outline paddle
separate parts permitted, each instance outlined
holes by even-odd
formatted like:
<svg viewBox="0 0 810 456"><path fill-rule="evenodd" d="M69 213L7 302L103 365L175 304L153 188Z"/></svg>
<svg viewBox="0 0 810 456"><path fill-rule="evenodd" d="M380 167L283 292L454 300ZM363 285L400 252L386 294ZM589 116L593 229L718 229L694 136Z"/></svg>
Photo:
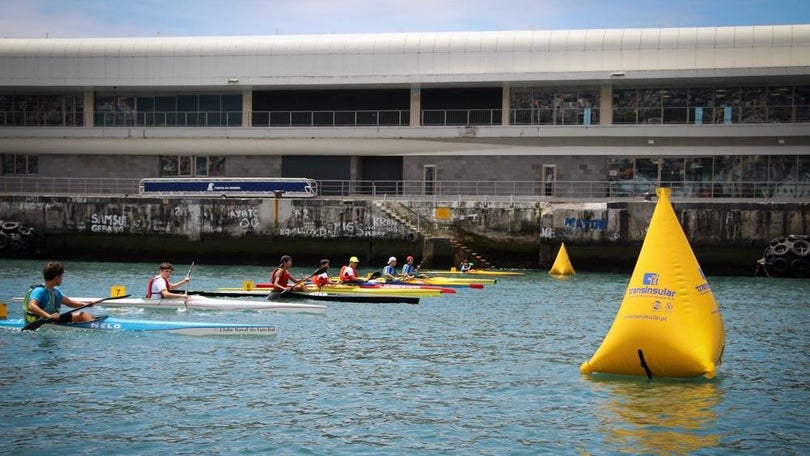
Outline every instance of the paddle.
<svg viewBox="0 0 810 456"><path fill-rule="evenodd" d="M283 295L285 294L301 283L302 283L310 278L323 273L328 270L328 266L324 266L317 269L312 273L308 276L296 282L290 287L282 291L280 294Z"/></svg>
<svg viewBox="0 0 810 456"><path fill-rule="evenodd" d="M128 294L126 295L105 298L76 308L72 308L68 311L59 315L61 317L80 310L100 303L105 301L126 298L132 296ZM25 325L21 330L24 331L28 330L33 331L37 330L38 328L47 323L55 321L54 319L50 318L41 318L36 320Z"/></svg>
<svg viewBox="0 0 810 456"><path fill-rule="evenodd" d="M195 264L195 263L193 260L188 271L186 275L186 278L190 278L190 275L192 271ZM188 296L188 288L190 288L190 286L185 289L184 291L187 298Z"/></svg>

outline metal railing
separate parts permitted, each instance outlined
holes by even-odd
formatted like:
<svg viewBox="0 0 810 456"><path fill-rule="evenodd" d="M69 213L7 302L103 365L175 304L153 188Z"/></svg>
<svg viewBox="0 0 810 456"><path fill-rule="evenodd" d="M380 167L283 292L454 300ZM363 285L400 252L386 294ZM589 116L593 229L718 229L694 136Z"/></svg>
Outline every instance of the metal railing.
<svg viewBox="0 0 810 456"><path fill-rule="evenodd" d="M673 197L705 200L718 199L762 200L810 200L810 181L786 181L782 182L756 181L725 181L719 182L699 181L666 181L658 182L643 180L587 181L558 181L551 183L536 181L438 181L433 182L394 180L351 181L347 180L321 180L317 181L318 197L390 198L494 201L529 200L600 200L644 197L660 186L673 189ZM139 195L140 178L102 178L11 176L0 176L0 195L55 195L84 196L103 195L130 196Z"/></svg>

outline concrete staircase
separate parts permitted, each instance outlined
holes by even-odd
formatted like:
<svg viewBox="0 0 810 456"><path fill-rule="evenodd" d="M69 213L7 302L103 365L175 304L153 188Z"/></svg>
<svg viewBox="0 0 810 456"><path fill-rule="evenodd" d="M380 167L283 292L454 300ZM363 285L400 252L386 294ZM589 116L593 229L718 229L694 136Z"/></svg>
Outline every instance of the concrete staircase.
<svg viewBox="0 0 810 456"><path fill-rule="evenodd" d="M451 226L437 224L433 221L421 216L400 203L376 200L373 204L391 218L411 231L406 237L410 239L420 236L426 243L438 239L447 240L453 248L456 267L463 261L472 261L477 269L491 269L495 267L486 259L459 240Z"/></svg>
<svg viewBox="0 0 810 456"><path fill-rule="evenodd" d="M477 269L493 269L494 267L489 261L478 253L471 250L471 248L454 238L450 238L450 243L456 251L454 256L459 260L455 263L460 264L465 261L474 263L474 267Z"/></svg>

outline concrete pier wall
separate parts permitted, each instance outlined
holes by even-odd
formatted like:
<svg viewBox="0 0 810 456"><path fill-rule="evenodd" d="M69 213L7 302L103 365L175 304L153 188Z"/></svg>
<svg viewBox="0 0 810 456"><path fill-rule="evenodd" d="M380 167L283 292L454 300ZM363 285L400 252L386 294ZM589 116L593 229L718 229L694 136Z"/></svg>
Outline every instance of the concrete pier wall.
<svg viewBox="0 0 810 456"><path fill-rule="evenodd" d="M315 263L322 257L329 257L337 266L353 255L361 257L361 269L382 267L386 257L412 255L426 260L425 266L448 267L473 255L497 267L543 268L552 262L560 243L564 241L577 270L632 270L656 202L645 201L587 202L449 202L378 200L224 198L220 199L116 197L2 196L0 202L0 227L18 225L31 227L24 237L18 232L5 232L7 244L0 251L0 257L92 258L102 260L143 259L149 261L179 261L187 259L199 262L275 264L282 254L294 255L297 264ZM678 202L672 203L702 267L715 273L749 274L771 238L808 232L810 225L810 202Z"/></svg>

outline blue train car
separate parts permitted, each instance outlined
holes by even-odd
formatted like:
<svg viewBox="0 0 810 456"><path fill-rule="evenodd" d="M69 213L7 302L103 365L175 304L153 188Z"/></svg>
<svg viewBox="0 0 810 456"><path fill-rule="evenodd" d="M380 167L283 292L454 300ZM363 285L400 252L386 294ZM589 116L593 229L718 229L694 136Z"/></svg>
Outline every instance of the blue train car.
<svg viewBox="0 0 810 456"><path fill-rule="evenodd" d="M177 196L226 197L230 196L265 197L275 197L277 192L281 192L281 197L294 198L307 198L317 196L317 185L315 180L306 178L147 178L140 181L139 190L141 195Z"/></svg>

